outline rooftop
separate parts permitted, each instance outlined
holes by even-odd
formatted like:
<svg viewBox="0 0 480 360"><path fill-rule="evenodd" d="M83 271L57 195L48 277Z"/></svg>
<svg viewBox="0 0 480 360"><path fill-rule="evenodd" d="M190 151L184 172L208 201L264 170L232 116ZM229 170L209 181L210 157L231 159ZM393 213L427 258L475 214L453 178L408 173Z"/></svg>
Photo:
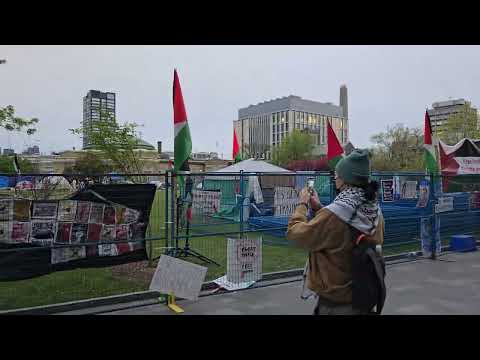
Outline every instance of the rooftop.
<svg viewBox="0 0 480 360"><path fill-rule="evenodd" d="M278 98L239 109L239 119L274 112L288 110L294 110L330 116L337 117L343 117L343 112L342 107L333 104L329 102L323 103L315 101L303 99L300 97L295 95L291 95L287 97Z"/></svg>

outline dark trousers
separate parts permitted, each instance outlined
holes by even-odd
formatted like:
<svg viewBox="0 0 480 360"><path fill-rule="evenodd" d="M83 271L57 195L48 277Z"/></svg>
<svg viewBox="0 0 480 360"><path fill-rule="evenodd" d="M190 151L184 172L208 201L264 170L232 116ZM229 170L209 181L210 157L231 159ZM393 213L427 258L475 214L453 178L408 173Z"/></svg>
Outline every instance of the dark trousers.
<svg viewBox="0 0 480 360"><path fill-rule="evenodd" d="M352 304L341 304L333 303L327 300L320 298L318 298L317 304L316 304L313 315L367 315L370 313L366 313L359 310L353 309Z"/></svg>

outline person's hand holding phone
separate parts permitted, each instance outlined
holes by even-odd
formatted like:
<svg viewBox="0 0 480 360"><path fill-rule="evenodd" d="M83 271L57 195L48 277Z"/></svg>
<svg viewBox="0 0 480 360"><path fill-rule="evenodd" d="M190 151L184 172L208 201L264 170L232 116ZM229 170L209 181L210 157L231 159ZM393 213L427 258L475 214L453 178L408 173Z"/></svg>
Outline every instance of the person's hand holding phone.
<svg viewBox="0 0 480 360"><path fill-rule="evenodd" d="M310 205L312 209L312 210L316 211L322 208L324 206L322 205L317 192L313 189L313 192L311 193L310 200Z"/></svg>

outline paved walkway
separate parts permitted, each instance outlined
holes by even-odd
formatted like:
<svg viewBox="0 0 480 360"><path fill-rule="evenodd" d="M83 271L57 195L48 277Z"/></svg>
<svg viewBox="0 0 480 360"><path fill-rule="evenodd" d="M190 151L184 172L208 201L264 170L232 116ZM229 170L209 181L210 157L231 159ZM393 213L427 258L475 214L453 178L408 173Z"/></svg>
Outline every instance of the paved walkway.
<svg viewBox="0 0 480 360"><path fill-rule="evenodd" d="M475 252L461 254L455 253L447 253L435 261L425 259L388 265L387 278L388 296L383 314L399 315L476 314L480 314L480 252ZM231 293L202 297L197 302L185 301L179 302L187 315L246 315L287 314L292 315L311 314L314 306L313 301L305 301L300 299L301 282L297 281L290 283L251 289ZM106 311L105 314L160 315L169 315L173 314L165 305L155 304L114 311Z"/></svg>

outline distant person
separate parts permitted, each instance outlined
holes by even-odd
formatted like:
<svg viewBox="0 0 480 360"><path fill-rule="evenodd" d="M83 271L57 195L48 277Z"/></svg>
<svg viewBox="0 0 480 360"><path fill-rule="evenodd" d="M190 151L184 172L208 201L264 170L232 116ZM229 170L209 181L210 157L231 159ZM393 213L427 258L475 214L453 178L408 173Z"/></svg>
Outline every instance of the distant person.
<svg viewBox="0 0 480 360"><path fill-rule="evenodd" d="M375 251L377 245L382 245L384 238L384 220L377 201L378 183L370 180L370 161L368 152L364 150L354 150L351 154L340 160L335 168L335 184L338 195L330 205L323 207L315 190L303 189L299 195L299 203L288 223L287 238L310 251L306 268L306 286L319 298L313 314L317 315L359 315L372 313L374 306L380 312L385 298L384 279L384 261ZM306 215L310 206L314 213L313 219L308 221ZM373 263L365 262L365 253L375 259ZM379 276L369 276L377 271ZM374 263L378 265L377 269L372 268Z"/></svg>

